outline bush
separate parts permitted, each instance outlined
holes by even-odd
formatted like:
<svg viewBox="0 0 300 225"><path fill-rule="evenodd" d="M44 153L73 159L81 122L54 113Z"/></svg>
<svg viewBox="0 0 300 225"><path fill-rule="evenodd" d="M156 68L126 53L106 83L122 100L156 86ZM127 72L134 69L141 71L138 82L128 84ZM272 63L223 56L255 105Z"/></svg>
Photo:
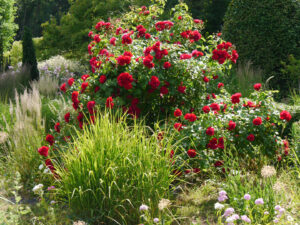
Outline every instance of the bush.
<svg viewBox="0 0 300 225"><path fill-rule="evenodd" d="M21 67L20 63L16 68L12 68L8 71L2 74L0 74L0 98L1 100L5 100L14 98L15 93L15 89L18 93L24 91L25 88L29 86L30 79L30 72L28 68L26 67Z"/></svg>
<svg viewBox="0 0 300 225"><path fill-rule="evenodd" d="M265 79L275 74L275 78L272 80L274 84L273 88L281 87L282 91L286 86L280 75L280 61L286 61L289 54L297 54L299 57L300 47L299 45L300 41L299 37L300 29L299 21L300 11L300 6L298 1L290 0L250 0L232 0L229 6L224 19L223 35L226 40L233 42L236 46L240 56L241 61L252 61L254 65L258 66L264 70Z"/></svg>
<svg viewBox="0 0 300 225"><path fill-rule="evenodd" d="M38 63L38 68L42 77L51 77L59 80L60 83L66 82L69 78L74 77L88 72L86 71L88 70L86 66L82 65L77 61L72 60L64 58L63 56L58 55L53 57L49 59Z"/></svg>
<svg viewBox="0 0 300 225"><path fill-rule="evenodd" d="M26 66L30 68L31 78L31 80L38 80L39 78L39 72L37 66L37 62L36 58L35 49L32 39L31 30L30 32L29 28L25 28L24 31L22 43L23 49L23 56L22 60L23 66Z"/></svg>
<svg viewBox="0 0 300 225"><path fill-rule="evenodd" d="M63 168L57 171L60 178L57 182L60 197L64 200L66 198L72 210L79 216L81 216L88 221L93 218L97 221L90 221L99 224L97 223L103 222L107 224L137 224L139 220L139 215L138 208L143 203L148 203L151 199L151 204L156 206L159 200L167 195L172 181L170 173L171 169L171 164L168 157L171 146L165 143L158 144L155 134L152 136L148 129L141 124L127 125L124 117L116 118L110 118L107 114L97 117L94 125L89 128L84 129L83 133L79 135L73 145L69 147L68 151L62 153L63 163Z"/></svg>

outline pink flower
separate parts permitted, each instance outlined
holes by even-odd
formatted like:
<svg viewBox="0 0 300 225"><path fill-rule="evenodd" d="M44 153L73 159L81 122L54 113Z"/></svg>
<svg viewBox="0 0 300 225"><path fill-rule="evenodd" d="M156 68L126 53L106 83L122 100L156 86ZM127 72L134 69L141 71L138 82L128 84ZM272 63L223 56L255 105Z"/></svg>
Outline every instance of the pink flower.
<svg viewBox="0 0 300 225"><path fill-rule="evenodd" d="M261 198L259 198L255 200L255 204L258 205L263 205L264 203L263 199Z"/></svg>

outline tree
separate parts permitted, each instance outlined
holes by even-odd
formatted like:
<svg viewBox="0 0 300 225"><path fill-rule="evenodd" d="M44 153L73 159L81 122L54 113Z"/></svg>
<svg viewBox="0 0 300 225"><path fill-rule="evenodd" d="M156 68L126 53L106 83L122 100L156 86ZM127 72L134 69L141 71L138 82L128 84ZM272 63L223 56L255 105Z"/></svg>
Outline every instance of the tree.
<svg viewBox="0 0 300 225"><path fill-rule="evenodd" d="M30 27L32 32L33 37L40 37L42 34L42 29L41 24L49 20L51 16L59 20L61 14L66 12L69 8L69 4L68 0L16 0L17 8L18 8L17 13L18 17L16 18L16 22L20 28L17 33L16 39L19 40L22 38L23 31L25 26Z"/></svg>
<svg viewBox="0 0 300 225"><path fill-rule="evenodd" d="M30 69L31 75L31 79L34 80L38 80L39 78L39 72L37 67L37 63L34 45L32 39L32 35L30 30L28 29L30 28L25 27L23 37L23 58L22 60L23 66L28 66Z"/></svg>
<svg viewBox="0 0 300 225"><path fill-rule="evenodd" d="M2 71L3 70L4 52L5 51L10 47L16 32L18 26L14 23L16 13L16 9L14 5L15 4L15 0L0 0L0 71Z"/></svg>
<svg viewBox="0 0 300 225"><path fill-rule="evenodd" d="M275 76L270 82L274 88L279 88L283 91L288 90L280 71L281 66L280 62L287 60L289 54L294 54L297 59L300 54L300 2L292 0L232 0L225 15L223 33L225 40L230 41L236 45L240 57L240 61L252 61L253 64L263 69L265 73L265 80L271 76Z"/></svg>
<svg viewBox="0 0 300 225"><path fill-rule="evenodd" d="M67 14L63 15L60 20L58 20L52 16L51 20L43 24L43 28L44 44L49 49L56 49L60 51L72 52L72 57L76 56L80 57L87 52L85 51L90 40L88 36L88 33L96 23L100 20L107 20L110 18L120 16L124 12L128 11L131 4L138 5L147 5L151 1L143 0L126 0L122 1L116 0L73 0L71 4L70 8ZM53 41L58 39L59 36L59 41ZM53 50L54 52L58 51Z"/></svg>

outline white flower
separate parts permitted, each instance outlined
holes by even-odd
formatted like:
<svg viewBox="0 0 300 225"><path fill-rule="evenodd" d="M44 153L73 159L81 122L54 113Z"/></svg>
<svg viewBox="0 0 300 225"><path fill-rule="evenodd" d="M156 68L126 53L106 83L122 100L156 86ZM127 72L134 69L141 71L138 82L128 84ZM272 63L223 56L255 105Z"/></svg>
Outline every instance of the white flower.
<svg viewBox="0 0 300 225"><path fill-rule="evenodd" d="M227 218L226 221L226 222L231 223L238 219L239 219L239 215L235 214L233 214L233 215Z"/></svg>
<svg viewBox="0 0 300 225"><path fill-rule="evenodd" d="M217 202L218 203L215 203L214 207L216 210L220 210L224 208L224 205Z"/></svg>
<svg viewBox="0 0 300 225"><path fill-rule="evenodd" d="M154 218L153 221L154 223L158 223L159 221L159 219L158 218Z"/></svg>
<svg viewBox="0 0 300 225"><path fill-rule="evenodd" d="M50 203L52 205L54 205L56 203L53 199Z"/></svg>
<svg viewBox="0 0 300 225"><path fill-rule="evenodd" d="M41 170L45 167L44 166L42 163L39 167L39 170Z"/></svg>
<svg viewBox="0 0 300 225"><path fill-rule="evenodd" d="M43 172L43 173L47 174L51 173L50 169L49 168L45 168Z"/></svg>
<svg viewBox="0 0 300 225"><path fill-rule="evenodd" d="M146 205L142 204L139 209L141 211L146 211L150 208Z"/></svg>
<svg viewBox="0 0 300 225"><path fill-rule="evenodd" d="M33 192L37 194L41 192L43 187L43 184L39 184L35 186L34 186L32 190Z"/></svg>
<svg viewBox="0 0 300 225"><path fill-rule="evenodd" d="M270 212L266 211L265 210L264 215L268 215L269 213Z"/></svg>

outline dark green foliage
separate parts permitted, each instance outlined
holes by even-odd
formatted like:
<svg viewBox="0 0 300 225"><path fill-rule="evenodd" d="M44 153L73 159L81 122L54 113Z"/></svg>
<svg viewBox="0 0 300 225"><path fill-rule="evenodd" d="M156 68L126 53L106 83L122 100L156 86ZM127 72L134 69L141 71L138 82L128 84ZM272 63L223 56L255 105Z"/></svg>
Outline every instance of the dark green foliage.
<svg viewBox="0 0 300 225"><path fill-rule="evenodd" d="M38 80L39 78L39 72L37 66L37 62L36 58L35 49L32 39L31 30L30 32L29 28L25 27L23 37L23 43L22 41L23 47L23 58L22 60L23 66L27 66L30 68L31 80Z"/></svg>
<svg viewBox="0 0 300 225"><path fill-rule="evenodd" d="M283 69L282 67L281 71L283 75L282 79L284 79L290 89L296 89L300 90L300 59L296 59L293 55L290 55L288 59L288 62L282 62Z"/></svg>
<svg viewBox="0 0 300 225"><path fill-rule="evenodd" d="M13 40L17 27L17 26L14 22L15 17L16 9L14 5L15 4L15 0L0 0L0 72L4 71L3 70L4 58L4 52L9 49L10 46Z"/></svg>
<svg viewBox="0 0 300 225"><path fill-rule="evenodd" d="M223 23L223 18L230 0L188 0L184 1L189 5L189 8L194 18L201 19L205 22L205 26L204 33L207 32L211 34L211 33L218 32L220 31ZM178 3L178 0L168 0L166 6L166 11L167 11L173 7Z"/></svg>
<svg viewBox="0 0 300 225"><path fill-rule="evenodd" d="M24 26L30 27L32 32L33 37L40 37L42 34L42 29L41 24L45 22L50 19L50 16L54 16L58 20L63 12L64 14L69 8L69 4L68 0L18 0L16 1L18 9L17 12L18 17L16 18L16 22L19 26L20 29L18 30L16 38L18 40L20 40L24 31Z"/></svg>
<svg viewBox="0 0 300 225"><path fill-rule="evenodd" d="M252 61L255 66L261 67L264 71L265 76L264 77L265 81L269 76L275 76L271 81L271 86L274 88L288 89L286 84L280 73L280 61L286 61L289 54L297 54L299 57L300 51L299 45L300 37L300 8L299 1L289 0L232 0L225 15L223 33L225 39L235 44L240 57L239 61Z"/></svg>
<svg viewBox="0 0 300 225"><path fill-rule="evenodd" d="M129 10L130 5L146 5L150 3L150 1L144 0L136 0L130 1L126 0L122 1L116 0L109 0L105 1L101 0L76 0L73 1L67 14L63 16L60 21L53 17L51 20L43 24L43 35L44 37L43 44L48 50L53 52L53 55L64 52L72 52L72 57L81 58L87 51L87 46L90 40L88 36L89 30L101 20L106 20L120 16L123 13Z"/></svg>

